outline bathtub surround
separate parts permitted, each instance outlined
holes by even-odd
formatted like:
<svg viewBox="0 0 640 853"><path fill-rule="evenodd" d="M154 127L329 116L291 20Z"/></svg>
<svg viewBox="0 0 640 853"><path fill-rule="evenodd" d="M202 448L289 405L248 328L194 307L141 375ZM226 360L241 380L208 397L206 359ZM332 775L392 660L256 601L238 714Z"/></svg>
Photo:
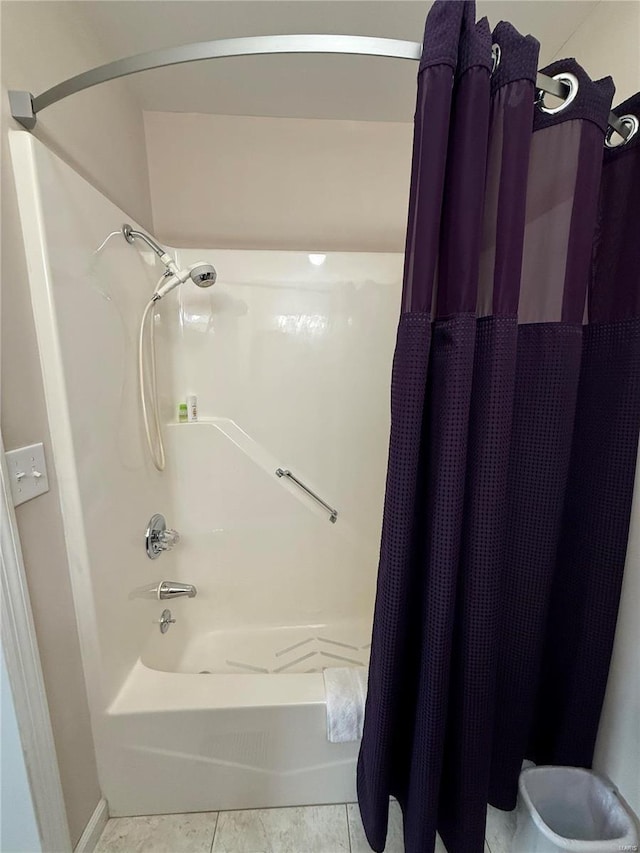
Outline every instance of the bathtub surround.
<svg viewBox="0 0 640 853"><path fill-rule="evenodd" d="M128 217L24 131L11 138L46 392L56 467L66 472L60 490L101 785L113 816L352 801L358 744L327 741L323 666L366 666L369 652L377 537L380 523L389 419L387 399L394 325L400 292L401 255L328 253L321 267L310 262L309 253L216 251L217 286L204 291L187 282L160 301L156 318L161 416L166 425L167 468L161 475L146 456L137 398L136 339L139 319L160 272L154 252L129 246L117 229ZM196 586L198 597L173 599L171 629L163 635L157 624L166 603L133 594L166 578ZM181 536L174 548L149 561L143 544L149 517L161 511ZM330 524L325 509L275 471L288 468L340 510L337 524ZM175 401L186 388L198 389L199 421L176 424ZM182 249L175 251L180 268L208 255ZM104 548L104 519L117 534ZM92 322L77 328L78 311Z"/></svg>
<svg viewBox="0 0 640 853"><path fill-rule="evenodd" d="M523 757L541 764L591 765L607 681L625 561L640 423L640 258L635 225L640 215L635 187L640 175L640 133L619 148L604 147L614 87L610 77L593 83L575 60L558 60L543 73L568 75L574 93L555 109L535 97L539 43L503 22L491 33L486 19L475 23L475 4L436 1L428 16L418 83L413 167L401 316L392 378L392 429L365 724L358 768L358 795L368 839L377 852L384 848L389 793L402 802L407 853L430 853L438 829L450 853L481 853L487 802L512 810ZM617 107L618 114L640 114L640 93Z"/></svg>

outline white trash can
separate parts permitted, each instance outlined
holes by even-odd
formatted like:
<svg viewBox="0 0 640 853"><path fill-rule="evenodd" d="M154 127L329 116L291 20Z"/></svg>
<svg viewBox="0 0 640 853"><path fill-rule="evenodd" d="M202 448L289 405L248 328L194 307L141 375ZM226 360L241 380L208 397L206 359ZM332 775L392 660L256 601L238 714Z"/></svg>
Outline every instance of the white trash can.
<svg viewBox="0 0 640 853"><path fill-rule="evenodd" d="M617 795L612 785L594 773L583 768L543 766L523 770L520 776L517 815L517 827L512 849L513 853L563 853L569 851L580 853L630 853L638 850L638 835L634 820Z"/></svg>

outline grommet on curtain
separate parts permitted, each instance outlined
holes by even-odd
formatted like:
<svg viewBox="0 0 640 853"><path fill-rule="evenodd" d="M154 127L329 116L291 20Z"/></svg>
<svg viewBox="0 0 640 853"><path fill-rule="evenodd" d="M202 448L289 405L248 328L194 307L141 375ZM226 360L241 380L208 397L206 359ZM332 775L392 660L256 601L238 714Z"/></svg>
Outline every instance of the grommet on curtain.
<svg viewBox="0 0 640 853"><path fill-rule="evenodd" d="M499 66L501 61L501 49L499 44L495 43L491 47L492 59L492 65L491 74L493 75Z"/></svg>
<svg viewBox="0 0 640 853"><path fill-rule="evenodd" d="M611 126L609 126L606 133L604 143L607 148L617 148L627 144L635 135L640 127L640 123L637 117L631 114L627 114L619 117L620 122L630 130L626 138L619 136L620 141L616 142L612 142L612 135L617 131Z"/></svg>
<svg viewBox="0 0 640 853"><path fill-rule="evenodd" d="M550 115L556 114L560 112L570 105L574 100L578 92L579 86L579 82L577 77L570 73L558 73L551 78L567 85L569 89L568 93L562 103L555 107L547 107L544 103L545 92L542 90L538 90L538 97L536 101L537 106L544 112Z"/></svg>

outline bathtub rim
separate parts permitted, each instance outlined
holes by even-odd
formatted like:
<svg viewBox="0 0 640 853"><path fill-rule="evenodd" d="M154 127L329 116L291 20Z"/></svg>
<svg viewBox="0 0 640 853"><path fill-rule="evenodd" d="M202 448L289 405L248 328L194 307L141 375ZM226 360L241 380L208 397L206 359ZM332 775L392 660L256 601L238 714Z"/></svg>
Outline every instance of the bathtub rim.
<svg viewBox="0 0 640 853"><path fill-rule="evenodd" d="M321 672L309 673L219 673L187 673L162 671L148 668L139 657L117 694L105 711L109 715L170 711L272 707L284 705L326 705L323 676Z"/></svg>

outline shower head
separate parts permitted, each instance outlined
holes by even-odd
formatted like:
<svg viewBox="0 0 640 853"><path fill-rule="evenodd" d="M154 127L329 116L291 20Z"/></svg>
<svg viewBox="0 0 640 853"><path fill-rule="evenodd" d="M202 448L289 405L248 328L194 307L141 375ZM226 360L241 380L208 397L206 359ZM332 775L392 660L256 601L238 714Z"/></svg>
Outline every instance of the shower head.
<svg viewBox="0 0 640 853"><path fill-rule="evenodd" d="M217 276L215 268L210 264L203 262L198 262L180 271L175 262L162 247L146 233L133 229L130 224L126 223L122 227L122 233L127 242L133 243L136 238L143 240L158 256L166 268L166 280L158 286L152 298L156 301L180 284L185 282L190 278L198 287L209 287L215 283Z"/></svg>
<svg viewBox="0 0 640 853"><path fill-rule="evenodd" d="M211 286L215 283L217 276L215 268L210 264L200 261L187 268L178 271L162 282L160 283L153 296L153 300L159 300L176 287L190 279L196 285L203 288Z"/></svg>
<svg viewBox="0 0 640 853"><path fill-rule="evenodd" d="M215 268L210 264L203 262L198 262L189 267L189 275L194 284L200 287L209 287L215 283L217 275Z"/></svg>

